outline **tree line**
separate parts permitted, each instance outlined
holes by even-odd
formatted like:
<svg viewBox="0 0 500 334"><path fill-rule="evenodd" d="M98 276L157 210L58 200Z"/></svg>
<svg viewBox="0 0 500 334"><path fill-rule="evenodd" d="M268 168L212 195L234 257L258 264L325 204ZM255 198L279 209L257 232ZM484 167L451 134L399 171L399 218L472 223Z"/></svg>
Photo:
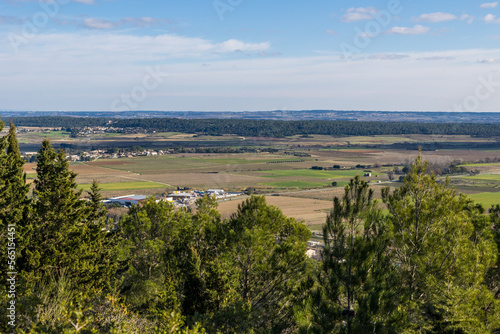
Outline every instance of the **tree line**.
<svg viewBox="0 0 500 334"><path fill-rule="evenodd" d="M493 137L500 136L500 127L494 124L462 123L431 123L409 122L381 122L347 121L340 120L334 121L317 120L295 121L242 119L191 119L169 118L138 118L124 119L80 117L48 116L46 117L16 117L12 120L19 126L48 127L60 127L68 129L79 128L90 126L111 126L125 129L138 128L154 131L193 133L212 135L234 134L243 136L262 137L281 137L297 135L309 135L316 134L338 136L359 136L412 134L445 135L468 135L478 137Z"/></svg>
<svg viewBox="0 0 500 334"><path fill-rule="evenodd" d="M76 174L71 172L63 151L56 152L47 139L38 153L37 176L31 191L27 184L14 127L11 123L10 132L0 140L0 227L2 254L14 247L14 264L2 255L0 332L8 333L298 333L500 333L500 277L498 251L500 244L500 206L492 207L487 214L484 208L445 185L437 183L434 175L427 173L427 164L420 155L411 166L401 188L383 190L381 204L373 199L373 191L366 182L357 177L346 186L343 197L335 197L323 231L324 249L319 262L306 257L306 248L312 233L301 223L286 216L277 208L267 204L264 197L253 196L245 200L229 218L223 219L213 198L208 197L198 200L196 209L175 209L168 203L151 198L141 205L132 207L119 221L106 221L98 183L94 182L85 199L75 183ZM14 296L9 279L16 270ZM13 304L15 319L8 317Z"/></svg>

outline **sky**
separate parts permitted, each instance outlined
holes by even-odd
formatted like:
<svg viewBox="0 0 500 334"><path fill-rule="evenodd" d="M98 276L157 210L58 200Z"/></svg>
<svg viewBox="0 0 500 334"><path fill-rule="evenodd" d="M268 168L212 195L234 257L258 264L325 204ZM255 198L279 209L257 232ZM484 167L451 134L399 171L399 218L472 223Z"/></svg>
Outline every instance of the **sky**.
<svg viewBox="0 0 500 334"><path fill-rule="evenodd" d="M293 0L144 0L0 0L0 110L73 111L131 111L135 110L200 111L314 110L439 111L500 112L500 5L498 1L464 0L419 1L415 0Z"/></svg>

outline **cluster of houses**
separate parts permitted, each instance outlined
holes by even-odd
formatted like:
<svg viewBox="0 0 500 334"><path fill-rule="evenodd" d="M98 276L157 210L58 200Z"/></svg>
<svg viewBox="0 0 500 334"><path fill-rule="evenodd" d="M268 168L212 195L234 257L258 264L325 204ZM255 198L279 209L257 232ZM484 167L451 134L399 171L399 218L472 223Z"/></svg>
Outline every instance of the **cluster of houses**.
<svg viewBox="0 0 500 334"><path fill-rule="evenodd" d="M196 190L188 192L184 191L175 191L169 194L165 197L161 197L157 198L157 201L166 201L171 203L177 207L181 207L193 205L196 201L198 199L205 196L214 196L218 200L227 200L244 194L241 192L227 192L221 189L210 189L205 191ZM115 197L103 201L104 204L113 204L115 203L125 207L128 207L139 204L149 197L145 195L128 195L126 196Z"/></svg>
<svg viewBox="0 0 500 334"><path fill-rule="evenodd" d="M72 162L83 161L94 161L100 159L106 158L110 159L125 158L130 158L138 156L158 156L172 154L174 150L146 150L138 152L126 152L110 153L106 150L94 150L90 151L84 151L78 154L66 155L66 159ZM36 156L39 152L23 152L22 156L26 158L31 158L32 156Z"/></svg>
<svg viewBox="0 0 500 334"><path fill-rule="evenodd" d="M129 152L109 153L103 150L95 150L93 151L85 151L78 155L68 155L67 159L74 162L77 161L92 161L103 158L109 158L113 159L122 158L131 158L137 156L158 156L170 154L174 151L170 150L147 150L139 152Z"/></svg>

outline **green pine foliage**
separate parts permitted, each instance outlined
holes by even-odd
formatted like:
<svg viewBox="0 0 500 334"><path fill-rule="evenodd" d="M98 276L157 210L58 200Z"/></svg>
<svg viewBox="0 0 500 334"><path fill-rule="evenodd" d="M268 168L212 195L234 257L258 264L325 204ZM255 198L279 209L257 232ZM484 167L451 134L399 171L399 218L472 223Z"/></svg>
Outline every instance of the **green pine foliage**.
<svg viewBox="0 0 500 334"><path fill-rule="evenodd" d="M88 203L81 199L82 191L77 191L76 174L69 170L69 164L62 149L57 154L47 139L43 144L38 156L37 171L38 177L34 183L32 208L33 212L32 221L33 230L30 244L26 247L26 266L25 271L33 274L34 278L41 277L52 272L58 272L64 269L69 278L74 280L81 289L99 288L109 277L103 276L103 265L108 264L107 257L103 255L102 245L106 236L102 210L96 202L98 195L94 193L94 198ZM101 278L96 286L96 278Z"/></svg>
<svg viewBox="0 0 500 334"><path fill-rule="evenodd" d="M286 217L278 208L266 204L264 197L252 196L239 206L237 211L229 220L230 232L234 236L231 242L231 253L230 260L237 272L238 285L236 290L241 307L247 311L244 321L248 330L252 329L259 333L280 333L295 326L294 321L294 306L304 298L303 291L303 285L309 283L306 273L306 244L311 235L309 230L302 224L291 218Z"/></svg>
<svg viewBox="0 0 500 334"><path fill-rule="evenodd" d="M207 197L198 201L195 214L189 210L175 210L170 204L150 199L144 205L133 207L121 224L124 234L124 250L130 261L122 289L128 303L136 310L152 321L158 322L164 329L171 325L177 315L182 314L178 321L184 324L200 323L212 332L254 332L261 333L279 332L294 325L294 304L304 296L299 294L301 284L305 279L305 246L311 234L303 225L283 215L279 209L267 205L263 197L253 197L246 201L229 220L222 220L216 208L216 203L213 198Z"/></svg>
<svg viewBox="0 0 500 334"><path fill-rule="evenodd" d="M29 185L26 184L26 175L23 171L24 162L21 158L17 139L15 126L11 122L9 131L7 135L1 139L0 144L0 213L1 231L2 240L6 240L7 225L15 225L16 232L15 236L16 252L21 252L28 240L24 240L27 236L26 229L30 227L25 224L28 218L28 199ZM2 254L6 254L6 243L2 242ZM2 274L2 282L5 280ZM6 273L3 269L1 273Z"/></svg>
<svg viewBox="0 0 500 334"><path fill-rule="evenodd" d="M322 267L318 274L319 289L315 292L313 301L318 305L313 311L315 321L311 332L320 333L328 332L363 333L387 333L396 332L396 293L392 285L396 282L397 273L395 265L388 256L390 237L390 231L384 221L381 212L373 198L373 191L369 188L368 183L357 176L346 186L343 198L334 197L333 208L329 214L323 229L324 246Z"/></svg>
<svg viewBox="0 0 500 334"><path fill-rule="evenodd" d="M458 331L480 333L489 333L496 325L490 320L499 317L498 310L486 309L492 301L492 295L487 291L484 280L487 270L494 265L497 251L491 237L490 224L481 216L482 210L471 208L470 201L463 195L458 196L453 189L436 182L435 176L427 173L427 164L419 155L404 181L404 185L391 193L388 188L383 191L383 199L389 211L387 221L394 234L390 250L390 255L398 266L400 281L398 285L400 298L399 303L408 332L429 332L452 333Z"/></svg>

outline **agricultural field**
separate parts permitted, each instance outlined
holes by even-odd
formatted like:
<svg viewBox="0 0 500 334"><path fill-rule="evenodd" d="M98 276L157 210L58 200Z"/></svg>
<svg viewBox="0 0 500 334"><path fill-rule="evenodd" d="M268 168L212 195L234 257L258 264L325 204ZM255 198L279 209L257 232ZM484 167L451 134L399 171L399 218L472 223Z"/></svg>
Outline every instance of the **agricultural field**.
<svg viewBox="0 0 500 334"><path fill-rule="evenodd" d="M130 190L142 190L144 189L165 188L165 185L159 184L154 182L142 181L138 181L136 182L130 182L108 183L104 183L100 185L101 191L109 191ZM78 187L86 191L90 190L92 184L79 184Z"/></svg>
<svg viewBox="0 0 500 334"><path fill-rule="evenodd" d="M331 180L342 178L348 178L346 179L354 178L356 175L363 176L364 172L363 170L350 170L328 171L323 170L301 169L298 170L295 169L291 170L282 170L264 171L260 173L264 174L268 174L264 177L274 178L289 177L301 177L320 178L324 179ZM372 176L378 176L383 174L371 172Z"/></svg>
<svg viewBox="0 0 500 334"><path fill-rule="evenodd" d="M478 175L465 177L466 179L473 180L479 180L496 181L500 181L500 174L482 174Z"/></svg>
<svg viewBox="0 0 500 334"><path fill-rule="evenodd" d="M488 209L492 206L497 204L500 205L500 192L486 192L482 193L479 193L468 195L477 202L482 204L484 208Z"/></svg>
<svg viewBox="0 0 500 334"><path fill-rule="evenodd" d="M294 188L299 189L325 187L330 185L330 182L324 182L320 183L316 182L296 181L282 181L280 182L270 182L260 183L260 184L272 187L273 188L282 188L289 189Z"/></svg>
<svg viewBox="0 0 500 334"><path fill-rule="evenodd" d="M313 230L320 230L335 196L342 196L343 188L349 180L357 175L370 182L375 192L375 198L379 199L383 187L399 187L401 183L389 181L387 173L414 160L418 153L415 149L399 149L381 148L376 145L391 145L399 143L438 143L442 142L462 144L469 141L474 144L488 142L494 139L474 138L463 136L427 136L423 135L393 136L335 137L323 135L299 136L284 138L244 138L232 135L224 136L208 136L171 132L143 134L112 134L90 135L87 141L105 143L111 147L120 142L132 142L136 145L141 145L143 141L154 142L156 148L166 149L192 143L196 147L226 147L237 148L239 144L249 146L278 148L276 153L179 153L161 156L148 156L114 159L101 159L91 162L70 164L70 168L79 175L76 180L81 190L88 191L93 180L99 180L104 198L132 194L159 195L184 187L195 189L221 188L230 191L240 191L251 188L254 193L280 196L266 196L268 202L281 208L286 214L303 221ZM500 163L491 162L500 160L500 150L437 149L423 152L424 158L432 164L443 164L458 163L470 170L479 170L479 176L459 175L450 177L450 183L457 191L465 193L487 207L500 202ZM21 132L19 137L26 142L40 142L47 137L56 142L75 142L66 131ZM221 212L226 215L236 210L238 200L220 203ZM25 164L24 168L30 183L36 178L35 164ZM337 164L343 169L333 170L323 170L311 169L314 165L329 169ZM371 170L371 177L364 177L365 170ZM357 164L367 165L367 168L354 168ZM395 174L393 178L398 179L401 174ZM305 156L295 156L296 152Z"/></svg>
<svg viewBox="0 0 500 334"><path fill-rule="evenodd" d="M316 226L324 224L328 213L332 207L332 202L324 200L306 199L283 196L266 196L266 202L271 205L273 205L281 209L286 216L292 217L299 221L303 221L308 226ZM219 203L219 210L221 213L223 218L229 218L232 213L237 211L238 204L239 204L245 200L232 200Z"/></svg>
<svg viewBox="0 0 500 334"><path fill-rule="evenodd" d="M285 157L282 155L274 155L266 153L260 154L180 154L164 156L125 158L117 160L101 160L89 163L90 166L103 167L124 171L129 171L140 174L159 174L185 172L222 172L245 171L272 169L274 165L280 164L287 165L295 163L287 163L293 160L297 161L300 159L293 159Z"/></svg>
<svg viewBox="0 0 500 334"><path fill-rule="evenodd" d="M22 132L18 134L18 139L19 143L40 143L44 140L48 138L55 142L62 141L66 142L67 141L74 141L70 136L70 132L58 130L60 131L41 130L37 129L36 131L30 132Z"/></svg>

